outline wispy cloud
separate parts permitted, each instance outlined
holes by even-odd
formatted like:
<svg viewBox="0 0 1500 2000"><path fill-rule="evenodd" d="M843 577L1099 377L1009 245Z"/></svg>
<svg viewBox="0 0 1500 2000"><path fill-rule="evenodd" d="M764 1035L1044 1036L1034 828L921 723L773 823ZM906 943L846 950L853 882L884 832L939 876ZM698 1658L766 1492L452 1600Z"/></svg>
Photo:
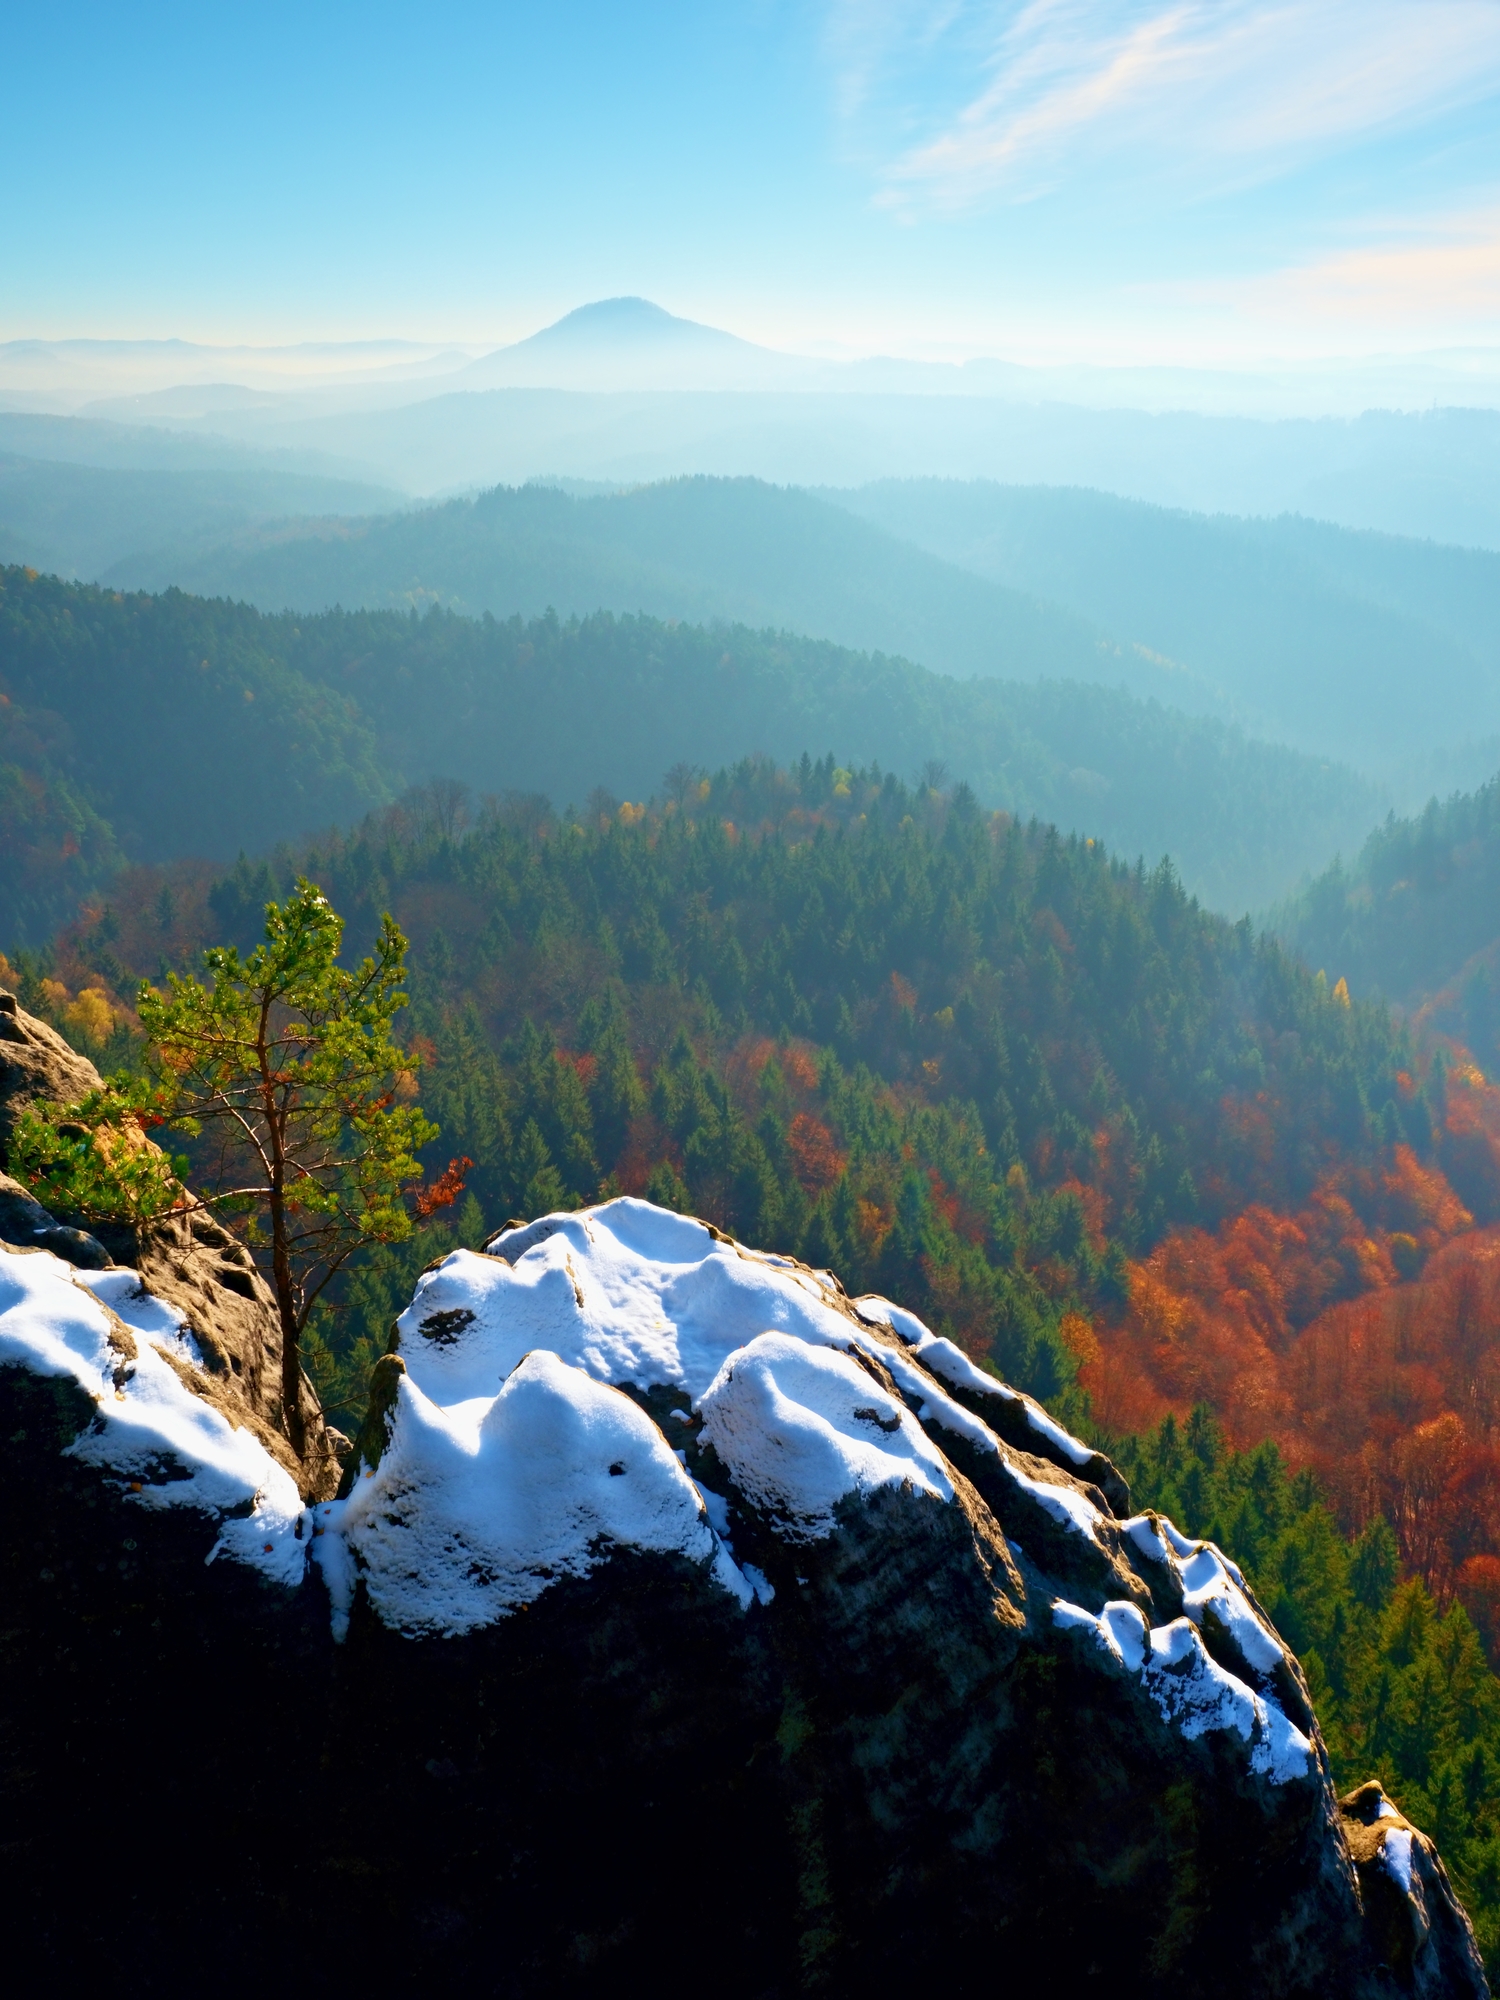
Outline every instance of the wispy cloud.
<svg viewBox="0 0 1500 2000"><path fill-rule="evenodd" d="M1016 198L1111 165L1222 185L1275 172L1355 141L1429 120L1500 89L1500 4L1495 0L1011 0L836 0L828 35L841 116L875 166L884 201L899 207L961 207L997 194Z"/></svg>
<svg viewBox="0 0 1500 2000"><path fill-rule="evenodd" d="M1469 329L1492 329L1500 319L1500 208L1429 218L1419 230L1408 229L1381 242L1345 250L1286 269L1241 289L1241 308L1308 319L1452 336Z"/></svg>

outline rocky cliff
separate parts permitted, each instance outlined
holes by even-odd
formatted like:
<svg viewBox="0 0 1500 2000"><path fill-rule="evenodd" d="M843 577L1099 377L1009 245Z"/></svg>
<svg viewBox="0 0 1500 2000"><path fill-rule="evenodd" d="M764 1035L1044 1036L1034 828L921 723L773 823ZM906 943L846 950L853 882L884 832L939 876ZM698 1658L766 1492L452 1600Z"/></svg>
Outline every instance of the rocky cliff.
<svg viewBox="0 0 1500 2000"><path fill-rule="evenodd" d="M1303 1678L1229 1556L1130 1506L1115 1469L892 1302L846 1298L834 1277L732 1243L703 1224L625 1199L512 1229L426 1273L376 1373L370 1411L337 1496L307 1504L261 1433L206 1393L176 1311L132 1277L64 1262L47 1249L0 1249L5 1735L9 1871L54 1974L103 1973L152 1990L310 1975L394 1984L458 1980L506 1995L605 1994L679 1982L725 1995L985 1993L1014 1982L1120 1995L1463 1995L1487 1991L1468 1927L1430 1843L1372 1785L1338 1803Z"/></svg>
<svg viewBox="0 0 1500 2000"><path fill-rule="evenodd" d="M201 1393L235 1424L247 1428L298 1483L307 1498L325 1497L337 1486L342 1438L325 1429L315 1392L304 1378L302 1416L309 1450L300 1460L288 1442L281 1402L281 1331L273 1295L247 1250L207 1212L167 1217L135 1227L82 1230L74 1218L52 1218L8 1173L8 1147L21 1112L35 1102L73 1104L101 1085L98 1071L51 1027L19 1007L13 995L0 989L0 1242L46 1249L82 1270L122 1269L134 1273L140 1286L174 1316L188 1344ZM111 1295L125 1296L116 1280Z"/></svg>

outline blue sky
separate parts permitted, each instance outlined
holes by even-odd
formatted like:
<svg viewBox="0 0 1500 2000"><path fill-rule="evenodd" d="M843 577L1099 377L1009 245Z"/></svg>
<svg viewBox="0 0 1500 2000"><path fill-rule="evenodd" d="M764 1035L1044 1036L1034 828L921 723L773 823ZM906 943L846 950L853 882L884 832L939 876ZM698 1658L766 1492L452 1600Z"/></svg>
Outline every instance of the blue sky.
<svg viewBox="0 0 1500 2000"><path fill-rule="evenodd" d="M8 18L0 168L11 196L0 276L0 336L92 334L265 341L393 335L498 345L589 299L630 292L773 344L832 352L1226 362L1269 356L1494 345L1500 332L1500 0L1042 0L1004 6L921 0L727 0L721 5L335 3L93 6L38 2Z"/></svg>

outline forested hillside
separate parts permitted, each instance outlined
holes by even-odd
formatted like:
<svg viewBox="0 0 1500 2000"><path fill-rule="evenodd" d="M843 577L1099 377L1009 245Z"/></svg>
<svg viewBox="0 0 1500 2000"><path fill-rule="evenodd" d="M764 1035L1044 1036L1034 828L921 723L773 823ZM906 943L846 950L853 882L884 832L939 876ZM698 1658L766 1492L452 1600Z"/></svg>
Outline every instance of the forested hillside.
<svg viewBox="0 0 1500 2000"><path fill-rule="evenodd" d="M1337 862L1276 913L1275 926L1293 949L1347 978L1352 991L1385 995L1409 1009L1420 1009L1425 1022L1464 1043L1486 1068L1500 1068L1500 784L1498 777L1473 794L1432 801L1419 817L1389 820L1372 834L1351 868Z"/></svg>
<svg viewBox="0 0 1500 2000"><path fill-rule="evenodd" d="M1164 657L1176 674L1179 705L1234 714L1259 733L1373 768L1411 770L1408 784L1474 782L1461 756L1450 775L1421 764L1421 756L1500 736L1500 554L1351 530L1294 515L1261 520L1182 512L1074 487L1010 486L987 481L887 480L827 497L953 564L1063 606L1121 642Z"/></svg>
<svg viewBox="0 0 1500 2000"><path fill-rule="evenodd" d="M668 1194L747 1236L837 1267L849 1283L905 1297L1027 1386L1061 1392L1093 1349L1087 1326L1127 1304L1129 1260L1148 1258L1176 1228L1225 1226L1255 1202L1291 1207L1314 1199L1330 1173L1349 1176L1359 1238L1399 1230L1443 1110L1411 1076L1414 1056L1382 1012L1347 1006L1273 945L1200 910L1166 865L1146 872L1088 842L980 809L967 787L940 793L825 760L786 771L753 759L710 779L679 771L659 808L598 803L583 821L557 821L539 800L515 799L470 819L458 788L438 785L353 833L214 880L205 869L135 873L68 933L53 973L70 993L95 982L117 1008L137 975L186 958L208 937L253 938L264 902L300 866L322 881L361 939L388 905L415 941L414 1028L432 1054L423 1093L444 1128L443 1147L479 1161L471 1183L489 1217L591 1199L604 1184ZM1332 1287L1363 1282L1358 1259Z"/></svg>
<svg viewBox="0 0 1500 2000"><path fill-rule="evenodd" d="M247 607L169 592L155 598L77 586L14 568L0 572L0 937L35 944L108 879L119 852L142 862L195 853L222 860L352 818L413 782L442 774L486 792L516 789L579 805L598 787L641 800L676 762L715 767L754 747L784 759L847 744L849 757L911 777L931 761L971 784L982 804L1042 816L1153 860L1169 852L1195 891L1231 910L1267 902L1369 826L1379 797L1358 777L1125 695L1065 682L952 681L891 657L863 655L785 634L628 618L472 620L439 610L267 617Z"/></svg>
<svg viewBox="0 0 1500 2000"><path fill-rule="evenodd" d="M345 480L312 477L278 468L104 466L26 457L3 449L7 426L0 421L0 563L21 564L89 581L100 581L119 564L129 573L148 570L165 550L185 561L261 522L299 515L350 515L394 508L400 496Z"/></svg>
<svg viewBox="0 0 1500 2000"><path fill-rule="evenodd" d="M780 629L907 658L946 675L1098 680L1381 775L1397 808L1477 779L1500 748L1500 555L1357 532L1294 516L1268 520L1187 514L1096 491L939 480L888 481L819 495L749 479L682 478L631 489L573 490L541 482L398 511L396 496L277 471L123 471L13 459L0 462L0 555L129 589L174 587L247 600L269 611L442 606L468 614L589 616L601 610Z"/></svg>
<svg viewBox="0 0 1500 2000"><path fill-rule="evenodd" d="M1352 531L1292 516L1270 521L1186 514L1097 491L936 480L892 481L814 495L753 480L692 477L622 491L568 492L536 483L374 519L284 520L217 537L136 542L99 577L121 587L178 587L245 598L271 611L439 603L467 612L589 614L600 609L784 627L846 645L901 654L941 673L1091 679L1248 727L1253 733L1391 775L1396 804L1473 780L1472 745L1500 737L1500 555Z"/></svg>
<svg viewBox="0 0 1500 2000"><path fill-rule="evenodd" d="M495 488L476 497L372 519L290 520L249 532L213 549L162 548L150 561L118 564L101 580L158 589L174 584L207 595L231 595L273 612L441 605L470 614L588 616L601 610L785 629L848 646L901 654L937 671L962 676L1095 678L1101 632L1077 615L948 563L823 499L756 481L692 478L615 493L575 496L546 484Z"/></svg>

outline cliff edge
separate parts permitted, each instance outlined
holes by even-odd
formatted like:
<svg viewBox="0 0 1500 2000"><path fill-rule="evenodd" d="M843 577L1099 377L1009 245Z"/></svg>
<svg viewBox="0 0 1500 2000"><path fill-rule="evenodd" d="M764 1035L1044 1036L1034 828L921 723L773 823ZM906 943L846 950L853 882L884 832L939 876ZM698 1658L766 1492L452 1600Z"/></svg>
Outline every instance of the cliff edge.
<svg viewBox="0 0 1500 2000"><path fill-rule="evenodd" d="M0 1247L0 1394L4 1399L4 1664L10 1868L49 1967L184 1989L210 1964L233 1985L314 1963L361 1981L462 1981L508 1995L603 1994L681 1980L727 1995L986 1993L1015 1980L1114 1995L1479 1995L1488 1992L1469 1928L1433 1848L1372 1786L1339 1803L1303 1676L1229 1555L1131 1507L1115 1468L892 1301L846 1298L835 1277L732 1242L705 1224L625 1198L514 1228L429 1270L396 1327L338 1495L307 1501L258 1431L205 1394L172 1310L135 1279L69 1264L48 1249ZM109 1893L74 1896L79 1854L98 1856Z"/></svg>

